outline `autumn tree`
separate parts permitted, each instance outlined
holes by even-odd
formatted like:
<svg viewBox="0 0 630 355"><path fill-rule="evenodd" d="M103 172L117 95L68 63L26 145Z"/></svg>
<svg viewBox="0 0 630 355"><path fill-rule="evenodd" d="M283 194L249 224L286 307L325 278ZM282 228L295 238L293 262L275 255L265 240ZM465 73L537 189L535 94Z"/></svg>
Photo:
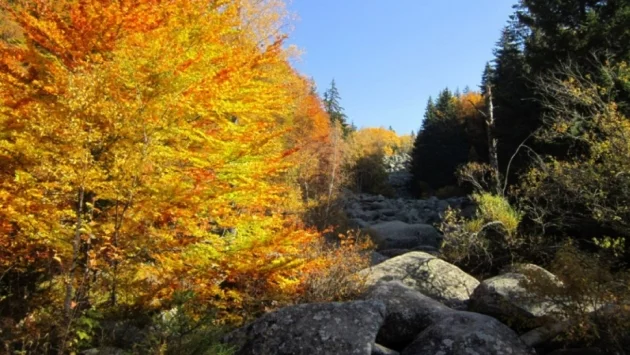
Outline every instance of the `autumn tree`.
<svg viewBox="0 0 630 355"><path fill-rule="evenodd" d="M296 87L299 91L295 115L295 123L288 135L289 139L289 146L297 148L297 151L287 158L294 163L294 167L290 170L290 175L300 187L302 206L299 206L308 224L323 230L339 224L339 219L342 214L342 202L340 198L340 190L346 183L347 177L343 169L349 155L348 143L343 138L343 130L339 122L331 123L323 102L317 94L312 82L303 81L303 84Z"/></svg>
<svg viewBox="0 0 630 355"><path fill-rule="evenodd" d="M390 156L401 150L403 143L400 136L394 131L389 129L372 127L368 127L360 129L352 134L349 139L352 151L351 154L356 159L362 156L374 154L380 154L386 156Z"/></svg>
<svg viewBox="0 0 630 355"><path fill-rule="evenodd" d="M397 154L407 153L410 149L411 142L408 136L400 136L392 129L386 129L382 127L367 127L351 133L347 139L349 146L349 168L353 186L357 191L376 194L391 195L393 192L388 184L387 177L387 173L383 161L385 157L390 157Z"/></svg>
<svg viewBox="0 0 630 355"><path fill-rule="evenodd" d="M306 180L316 180L311 168L291 158L303 148L304 154L325 147L331 134L327 119L303 79L289 66L281 29L285 13L280 1L121 1L20 1L2 5L3 15L17 25L19 36L0 41L0 258L1 286L8 294L0 300L1 313L11 318L11 338L4 341L18 350L65 352L90 336L91 328L83 328L89 310L105 313L129 309L168 309L179 292L191 292L199 304L214 312L217 322L238 323L275 302L282 302L299 292L310 267L326 268L328 260L311 258L310 250L318 244L320 234L304 228L298 214L289 212L301 207L300 188ZM299 139L292 127L313 127ZM305 177L297 184L291 174L297 171Z"/></svg>

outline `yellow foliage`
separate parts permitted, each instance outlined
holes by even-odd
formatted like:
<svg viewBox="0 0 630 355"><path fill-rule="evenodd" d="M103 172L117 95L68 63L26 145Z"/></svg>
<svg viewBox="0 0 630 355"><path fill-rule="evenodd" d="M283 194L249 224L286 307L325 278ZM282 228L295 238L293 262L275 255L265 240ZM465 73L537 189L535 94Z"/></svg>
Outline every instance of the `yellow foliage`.
<svg viewBox="0 0 630 355"><path fill-rule="evenodd" d="M411 142L410 136L399 136L393 131L380 127L382 128L364 128L352 133L349 139L352 160L355 161L360 158L372 155L391 156L398 152L408 151Z"/></svg>
<svg viewBox="0 0 630 355"><path fill-rule="evenodd" d="M480 115L479 110L482 110L484 108L485 104L483 95L479 92L472 91L467 93L463 94L457 98L457 102L461 117L474 117Z"/></svg>
<svg viewBox="0 0 630 355"><path fill-rule="evenodd" d="M68 317L89 306L109 311L117 306L167 308L176 293L188 289L218 312L219 322L239 322L264 308L272 299L285 300L300 291L310 269L331 265L308 252L322 240L320 234L303 227L296 213L303 207L299 189L302 182L314 179L317 158L327 156L339 147L331 147L331 128L318 100L310 91L310 85L287 63L291 53L283 49L282 25L286 14L281 1L223 1L213 2L180 0L104 1L44 0L33 2L24 0L0 7L19 27L25 38L0 41L0 271L49 273L52 284L31 308L43 307Z"/></svg>
<svg viewBox="0 0 630 355"><path fill-rule="evenodd" d="M401 135L403 136L399 136L399 140L398 151L403 152L401 153L411 154L412 149L414 144L415 136L409 135Z"/></svg>

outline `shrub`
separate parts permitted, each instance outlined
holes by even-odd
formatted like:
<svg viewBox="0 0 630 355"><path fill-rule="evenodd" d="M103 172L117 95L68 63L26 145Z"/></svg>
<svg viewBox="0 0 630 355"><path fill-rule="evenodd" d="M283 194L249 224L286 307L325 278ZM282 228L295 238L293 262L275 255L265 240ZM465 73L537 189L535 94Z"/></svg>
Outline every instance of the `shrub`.
<svg viewBox="0 0 630 355"><path fill-rule="evenodd" d="M598 67L601 76L609 79L609 83L600 83L596 77L583 74L575 65L567 63L539 80L538 88L543 95L549 99L543 103L549 113L546 117L546 126L535 137L554 149L542 153L553 153L535 157L528 172L523 175L519 191L519 197L530 218L538 223L543 232L551 230L569 234L578 239L589 241L593 235L609 235L615 237L630 237L630 177L627 173L630 169L630 127L626 111L621 108L623 103L614 101L619 95L618 89L630 83L630 67L624 63L611 66L607 64L592 63Z"/></svg>
<svg viewBox="0 0 630 355"><path fill-rule="evenodd" d="M477 219L483 220L486 223L479 227L483 228L489 223L496 223L500 225L507 234L509 236L515 236L520 222L523 216L523 214L510 205L508 201L505 197L484 193L479 194L475 194L472 196L473 200L478 206L478 214ZM479 233L481 229L473 232Z"/></svg>
<svg viewBox="0 0 630 355"><path fill-rule="evenodd" d="M234 350L221 343L220 339L229 329L216 324L215 319L216 314L208 310L206 306L196 298L194 293L183 291L175 295L173 308L159 313L153 319L150 333L145 344L140 344L135 351L140 354L180 354L203 355L232 355Z"/></svg>
<svg viewBox="0 0 630 355"><path fill-rule="evenodd" d="M364 289L365 279L357 274L357 272L370 266L370 252L373 247L372 240L356 231L350 231L345 234L339 234L336 245L322 245L313 257L321 260L329 266L311 269L305 280L301 294L297 302L301 303L343 301L356 298Z"/></svg>
<svg viewBox="0 0 630 355"><path fill-rule="evenodd" d="M555 340L566 344L595 345L610 353L625 353L630 347L630 295L630 273L626 271L615 271L610 256L606 250L596 253L586 253L578 249L572 242L568 241L559 250L549 269L563 282L561 287L551 285L545 280L532 275L521 284L541 301L548 302L553 305L555 319L561 319L560 332L555 336Z"/></svg>
<svg viewBox="0 0 630 355"><path fill-rule="evenodd" d="M489 165L484 163L470 162L460 167L456 172L459 183L464 186L471 186L478 191L494 191L493 182L494 169Z"/></svg>
<svg viewBox="0 0 630 355"><path fill-rule="evenodd" d="M457 210L448 209L446 213L440 227L444 234L442 249L443 257L447 260L469 271L478 273L500 268L501 266L511 262L518 258L518 251L526 245L530 248L538 243L533 238L522 236L516 233L523 214L510 205L506 198L485 193L471 195L477 206L477 214L471 219L464 219Z"/></svg>
<svg viewBox="0 0 630 355"><path fill-rule="evenodd" d="M337 197L329 201L324 198L316 200L307 201L305 211L303 215L303 219L306 225L313 227L320 231L330 230L331 226L335 231L339 232L348 230L348 218L344 209L344 202L342 198Z"/></svg>
<svg viewBox="0 0 630 355"><path fill-rule="evenodd" d="M444 215L440 228L444 235L442 247L442 257L446 260L458 266L473 265L483 263L492 258L489 252L489 243L487 239L479 236L478 234L471 232L471 230L480 230L481 226L481 220L477 219L468 221L461 217L458 211L449 208Z"/></svg>

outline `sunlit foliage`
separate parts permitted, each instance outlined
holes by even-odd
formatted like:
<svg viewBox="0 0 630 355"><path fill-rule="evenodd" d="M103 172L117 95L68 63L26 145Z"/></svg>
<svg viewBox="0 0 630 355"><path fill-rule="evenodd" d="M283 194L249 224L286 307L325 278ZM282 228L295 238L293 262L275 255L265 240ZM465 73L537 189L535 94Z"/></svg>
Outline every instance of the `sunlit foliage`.
<svg viewBox="0 0 630 355"><path fill-rule="evenodd" d="M309 249L320 247L320 234L303 228L299 213L302 206L300 185L318 179L317 159L329 154L331 127L311 86L288 65L289 53L283 48L285 11L280 1L127 1L24 0L2 5L2 14L16 26L3 30L0 52L0 268L3 311L15 328L7 333L33 347L45 345L62 352L89 337L88 330L75 328L73 321L90 311L107 312L122 308L168 309L175 294L185 289L216 312L216 322L237 323L274 303L299 293L310 267L326 268L329 262L310 257Z"/></svg>
<svg viewBox="0 0 630 355"><path fill-rule="evenodd" d="M371 155L379 154L385 156L390 156L398 153L402 153L406 147L406 143L408 149L408 139L404 136L400 136L394 131L380 127L369 127L360 129L352 133L349 139L352 157L355 159Z"/></svg>

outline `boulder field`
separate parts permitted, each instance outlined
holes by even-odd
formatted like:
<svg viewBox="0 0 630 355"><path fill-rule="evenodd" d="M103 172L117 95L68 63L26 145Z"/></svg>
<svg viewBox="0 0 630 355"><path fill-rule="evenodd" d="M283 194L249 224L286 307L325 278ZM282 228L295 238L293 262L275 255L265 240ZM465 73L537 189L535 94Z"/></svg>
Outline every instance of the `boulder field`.
<svg viewBox="0 0 630 355"><path fill-rule="evenodd" d="M265 315L251 323L230 333L224 340L235 348L237 355L256 354L341 354L383 355L388 354L416 355L433 354L447 355L466 354L537 354L534 347L547 338L548 331L542 326L553 320L554 306L534 298L523 288L523 282L532 277L541 278L558 287L563 287L554 275L536 265L515 265L486 280L479 280L439 257L442 235L432 224L439 222L444 212L450 207L474 213L474 207L467 198L414 200L359 194L347 198L346 210L353 223L369 235L377 248L372 254L372 266L357 273L365 282L366 290L357 300L339 303L306 304L287 307Z"/></svg>
<svg viewBox="0 0 630 355"><path fill-rule="evenodd" d="M477 308L482 310L489 309L494 315L509 316L514 309L528 309L517 295L500 288L494 291L492 284L480 282L456 267L432 255L422 252L410 252L387 260L375 266L360 272L368 281L367 289L358 300L336 303L305 304L287 307L267 314L247 325L232 332L224 338L225 342L235 348L237 355L262 354L295 355L304 354L358 354L365 355L388 354L416 355L433 354L453 355L460 354L536 354L532 344L528 344L516 331L492 316L470 310L471 298L476 292L485 296L475 298ZM498 307L496 299L487 294L497 294L508 307ZM541 308L529 311L539 315L545 311ZM522 291L517 284L513 290ZM510 279L513 274L507 274Z"/></svg>

